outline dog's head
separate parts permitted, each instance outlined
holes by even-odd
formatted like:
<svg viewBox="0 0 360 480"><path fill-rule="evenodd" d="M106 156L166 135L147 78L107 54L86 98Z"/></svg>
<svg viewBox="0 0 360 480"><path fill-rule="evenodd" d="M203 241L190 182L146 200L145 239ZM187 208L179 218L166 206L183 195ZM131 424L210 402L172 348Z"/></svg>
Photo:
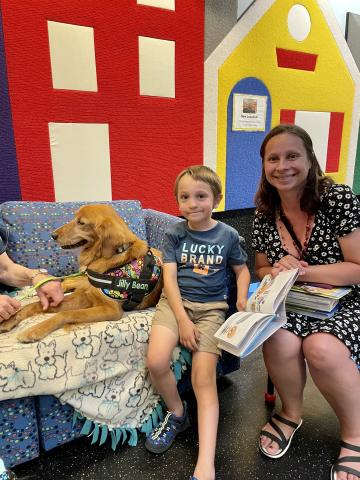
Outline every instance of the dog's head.
<svg viewBox="0 0 360 480"><path fill-rule="evenodd" d="M83 205L75 214L74 218L69 222L53 232L52 237L63 249L69 249L81 247L82 251L86 250L89 255L93 252L92 259L101 257L108 258L128 247L137 240L136 235L132 232L124 221L110 205L103 204Z"/></svg>

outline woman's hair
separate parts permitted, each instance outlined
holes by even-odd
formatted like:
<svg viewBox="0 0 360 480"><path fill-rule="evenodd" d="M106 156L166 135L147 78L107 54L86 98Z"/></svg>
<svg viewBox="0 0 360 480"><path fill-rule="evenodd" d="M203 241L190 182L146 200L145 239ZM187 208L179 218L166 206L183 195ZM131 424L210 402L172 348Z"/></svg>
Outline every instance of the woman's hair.
<svg viewBox="0 0 360 480"><path fill-rule="evenodd" d="M214 196L216 199L222 192L222 188L221 181L219 177L213 170L206 166L200 165L197 165L188 167L179 173L176 179L174 188L174 192L176 199L178 195L178 191L179 181L186 175L191 176L194 180L199 181L205 182L209 185Z"/></svg>
<svg viewBox="0 0 360 480"><path fill-rule="evenodd" d="M310 214L314 214L317 210L320 203L320 196L328 185L334 183L330 177L324 175L321 169L313 149L312 141L308 133L299 126L291 124L280 124L272 129L265 137L260 148L260 155L262 159L262 172L259 187L255 197L255 204L259 212L263 213L267 218L273 218L277 209L280 205L280 198L276 189L267 181L264 170L265 152L266 147L269 140L278 135L286 133L297 136L302 142L307 153L307 157L310 163L310 167L305 186L300 201L300 206L302 210Z"/></svg>

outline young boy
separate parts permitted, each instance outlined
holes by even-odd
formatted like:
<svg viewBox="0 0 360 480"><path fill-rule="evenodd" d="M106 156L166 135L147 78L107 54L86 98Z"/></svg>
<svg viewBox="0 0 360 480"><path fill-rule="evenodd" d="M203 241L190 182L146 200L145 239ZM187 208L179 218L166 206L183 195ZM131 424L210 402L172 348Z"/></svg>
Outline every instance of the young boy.
<svg viewBox="0 0 360 480"><path fill-rule="evenodd" d="M247 257L239 242L239 236L235 229L213 219L212 212L222 199L220 178L207 166L194 166L186 169L178 175L175 185L175 194L181 214L186 220L175 224L166 231L163 251L164 257L164 291L158 304L152 326L147 361L152 380L167 406L168 412L163 421L148 437L145 445L148 450L154 453L162 453L170 447L178 433L184 431L189 425L187 407L178 394L175 378L170 368L171 355L178 341L192 352L192 384L197 401L198 418L199 452L193 480L215 480L215 468L214 464L219 410L216 382L216 366L220 353L213 335L224 321L228 306L226 300L226 268L229 264L236 274L237 290L237 308L242 311L246 305L250 276L246 263Z"/></svg>

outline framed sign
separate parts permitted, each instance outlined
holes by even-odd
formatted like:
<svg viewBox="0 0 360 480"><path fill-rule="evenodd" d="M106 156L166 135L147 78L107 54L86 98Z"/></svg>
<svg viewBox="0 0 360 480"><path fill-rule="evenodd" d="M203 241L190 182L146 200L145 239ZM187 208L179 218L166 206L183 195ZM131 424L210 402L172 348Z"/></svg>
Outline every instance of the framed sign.
<svg viewBox="0 0 360 480"><path fill-rule="evenodd" d="M232 131L265 131L267 100L267 96L261 96L249 94L241 94L235 93L233 96L233 112Z"/></svg>

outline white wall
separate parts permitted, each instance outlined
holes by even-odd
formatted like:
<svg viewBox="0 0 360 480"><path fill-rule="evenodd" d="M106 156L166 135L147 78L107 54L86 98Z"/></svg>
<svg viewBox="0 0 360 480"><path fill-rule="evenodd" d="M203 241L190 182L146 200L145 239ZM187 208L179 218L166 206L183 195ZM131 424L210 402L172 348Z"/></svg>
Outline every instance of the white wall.
<svg viewBox="0 0 360 480"><path fill-rule="evenodd" d="M327 0L329 4L332 8L339 23L342 31L345 36L346 14L348 11L353 13L360 14L360 0Z"/></svg>
<svg viewBox="0 0 360 480"><path fill-rule="evenodd" d="M336 17L339 23L341 30L345 36L346 13L349 12L360 14L360 0L327 0L329 5L333 10ZM238 19L242 14L254 0L243 0L238 0ZM262 1L260 0L255 0L256 1ZM299 4L301 1L299 0Z"/></svg>

